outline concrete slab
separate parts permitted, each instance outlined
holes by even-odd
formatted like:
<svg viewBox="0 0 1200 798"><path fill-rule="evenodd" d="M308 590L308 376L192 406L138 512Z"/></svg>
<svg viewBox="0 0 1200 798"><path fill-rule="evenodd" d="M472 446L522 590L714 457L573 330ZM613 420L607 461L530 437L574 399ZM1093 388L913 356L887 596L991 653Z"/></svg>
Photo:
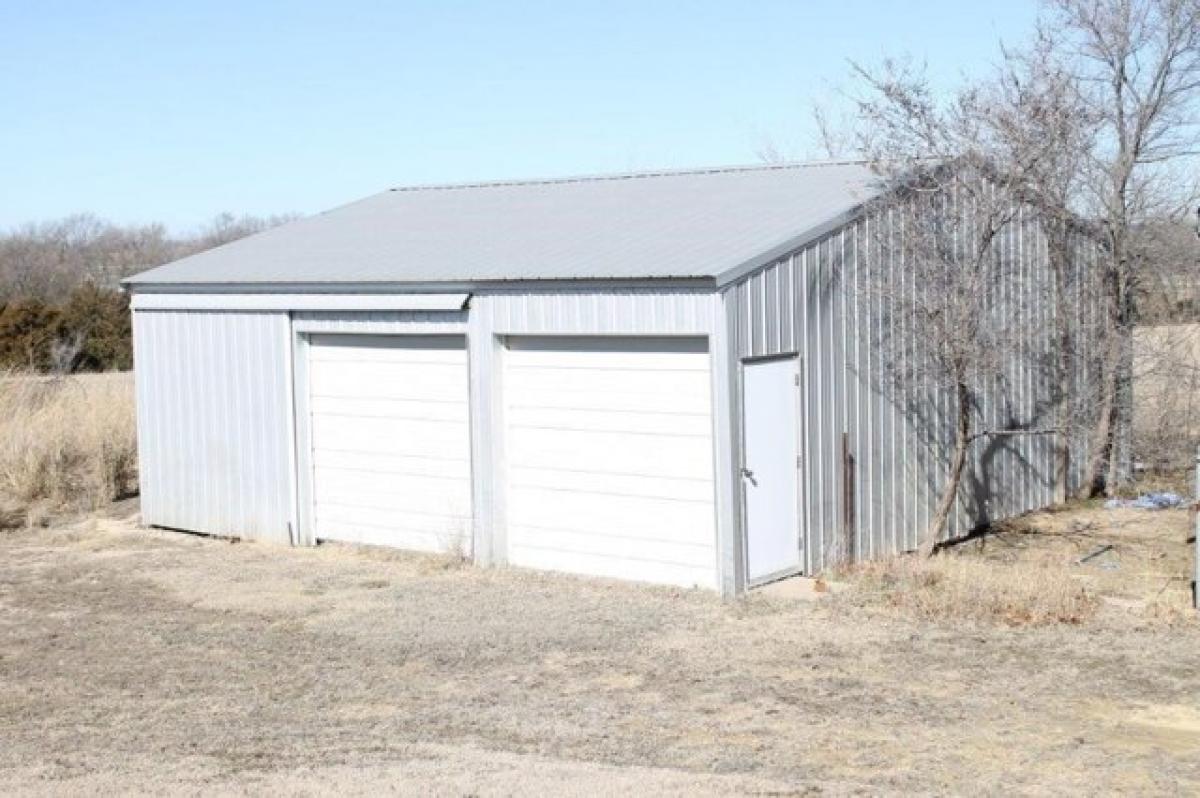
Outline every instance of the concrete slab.
<svg viewBox="0 0 1200 798"><path fill-rule="evenodd" d="M773 598L806 601L815 601L846 588L844 583L832 582L821 577L815 577L793 576L754 589L755 593Z"/></svg>

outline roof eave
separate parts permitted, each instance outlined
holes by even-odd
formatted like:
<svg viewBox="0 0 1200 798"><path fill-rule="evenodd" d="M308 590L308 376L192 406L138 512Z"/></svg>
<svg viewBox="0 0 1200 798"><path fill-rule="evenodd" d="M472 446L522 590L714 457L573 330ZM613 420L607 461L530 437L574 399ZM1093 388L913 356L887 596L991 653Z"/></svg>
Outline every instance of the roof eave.
<svg viewBox="0 0 1200 798"><path fill-rule="evenodd" d="M700 290L715 290L717 286L714 276L685 276L616 278L552 278L509 280L443 281L368 281L286 282L263 281L259 282L158 282L129 279L122 281L122 286L131 293L222 294L286 293L299 294L377 294L468 292L515 290L548 290L567 288L578 290L641 288L674 288Z"/></svg>
<svg viewBox="0 0 1200 798"><path fill-rule="evenodd" d="M718 289L722 288L819 240L854 221L864 213L867 203L863 202L823 222L822 222L752 258L717 275L714 282Z"/></svg>

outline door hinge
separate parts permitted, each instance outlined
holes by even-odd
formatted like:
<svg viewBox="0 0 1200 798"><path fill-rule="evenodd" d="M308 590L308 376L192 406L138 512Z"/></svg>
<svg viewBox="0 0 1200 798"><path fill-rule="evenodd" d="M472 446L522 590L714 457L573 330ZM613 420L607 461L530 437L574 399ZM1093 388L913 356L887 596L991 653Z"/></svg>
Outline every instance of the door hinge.
<svg viewBox="0 0 1200 798"><path fill-rule="evenodd" d="M799 388L800 382L800 377L797 373L795 376L794 374L794 385Z"/></svg>
<svg viewBox="0 0 1200 798"><path fill-rule="evenodd" d="M799 454L796 457L796 468L799 469L802 467L802 458Z"/></svg>

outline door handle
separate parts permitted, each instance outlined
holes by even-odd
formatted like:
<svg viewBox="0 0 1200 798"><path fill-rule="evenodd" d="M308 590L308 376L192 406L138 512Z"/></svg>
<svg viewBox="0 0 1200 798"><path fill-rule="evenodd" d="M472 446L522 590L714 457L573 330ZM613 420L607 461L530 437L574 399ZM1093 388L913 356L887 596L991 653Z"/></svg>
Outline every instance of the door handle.
<svg viewBox="0 0 1200 798"><path fill-rule="evenodd" d="M758 486L758 484L751 469L744 467L740 469L742 476L746 479L750 481L750 483L756 487Z"/></svg>

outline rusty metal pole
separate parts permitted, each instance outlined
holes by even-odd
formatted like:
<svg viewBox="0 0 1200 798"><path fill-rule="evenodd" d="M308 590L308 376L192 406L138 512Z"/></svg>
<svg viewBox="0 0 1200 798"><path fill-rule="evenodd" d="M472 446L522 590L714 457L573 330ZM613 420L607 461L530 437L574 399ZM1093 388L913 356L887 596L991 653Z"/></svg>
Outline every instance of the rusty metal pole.
<svg viewBox="0 0 1200 798"><path fill-rule="evenodd" d="M1194 554L1194 570L1192 582L1193 604L1196 609L1200 611L1200 445L1198 445L1196 454L1195 467L1193 505L1194 521L1193 532Z"/></svg>

